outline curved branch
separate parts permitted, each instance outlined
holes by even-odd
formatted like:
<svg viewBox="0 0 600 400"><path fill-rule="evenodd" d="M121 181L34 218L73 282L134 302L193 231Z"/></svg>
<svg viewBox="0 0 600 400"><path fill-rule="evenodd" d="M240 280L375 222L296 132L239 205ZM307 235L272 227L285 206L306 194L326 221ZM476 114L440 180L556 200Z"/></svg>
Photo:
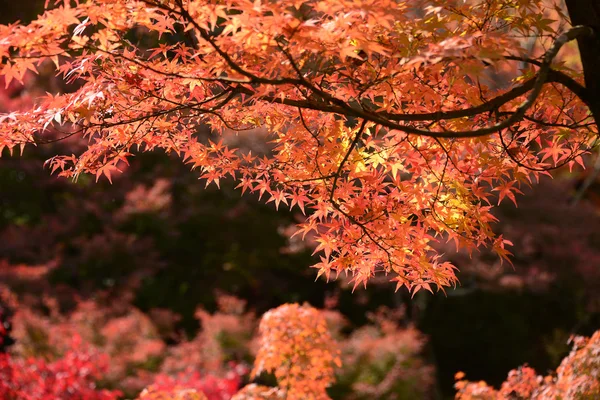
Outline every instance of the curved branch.
<svg viewBox="0 0 600 400"><path fill-rule="evenodd" d="M527 98L515 111L510 117L503 121L494 125L488 127L470 131L451 131L435 132L417 129L405 129L395 128L407 132L426 136L443 137L473 137L484 136L495 133L512 125L520 121L524 118L526 111L533 105L540 93L544 84L548 81L551 69L552 62L562 47L568 42L576 39L581 36L593 35L593 29L583 26L575 26L559 36L551 48L545 54L536 79L532 82L531 92ZM525 90L521 87L515 89Z"/></svg>
<svg viewBox="0 0 600 400"><path fill-rule="evenodd" d="M548 78L547 82L554 82L559 83L575 94L583 102L584 102L589 108L592 102L589 91L581 84L566 74L560 71L550 69L548 73ZM505 56L503 59L522 62L541 67L543 63L541 61L525 57L513 56Z"/></svg>
<svg viewBox="0 0 600 400"><path fill-rule="evenodd" d="M523 95L534 88L536 82L536 78L532 78L503 94L486 101L480 105L458 110L413 114L394 113L382 111L377 111L377 114L381 115L392 121L400 121L413 122L437 120L445 120L470 117L487 112L493 111L510 101ZM578 96L587 107L591 104L589 95L585 88L576 81L564 73L550 69L544 83L556 82L564 86ZM535 65L542 65L539 62Z"/></svg>
<svg viewBox="0 0 600 400"><path fill-rule="evenodd" d="M391 129L396 129L406 133L432 137L445 137L462 138L486 136L500 131L522 120L525 116L526 111L535 103L545 83L549 82L552 78L564 82L568 85L573 86L571 82L565 79L566 75L561 76L552 72L551 65L559 51L565 44L582 36L593 35L593 29L583 26L575 26L559 36L551 47L545 54L536 78L530 80L518 87L479 106L469 109L443 113L443 112L427 114L402 115L406 118L411 117L414 121L451 119L466 116L471 116L496 109L501 105L519 96L531 91L525 102L518 107L508 119L494 125L479 129L467 131L433 131L421 129L406 125L395 123L396 120L403 120L398 115L382 112L373 112L356 108L336 98L306 81L304 77L299 77L300 84L308 88L330 105L339 107L339 113L360 118L371 121ZM280 103L286 103L283 99Z"/></svg>

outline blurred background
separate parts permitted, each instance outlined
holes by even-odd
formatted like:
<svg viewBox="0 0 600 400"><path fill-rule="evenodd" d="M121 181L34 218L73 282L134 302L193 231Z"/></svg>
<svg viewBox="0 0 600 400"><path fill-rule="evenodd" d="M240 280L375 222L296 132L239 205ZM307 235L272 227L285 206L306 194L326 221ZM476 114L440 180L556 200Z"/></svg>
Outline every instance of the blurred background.
<svg viewBox="0 0 600 400"><path fill-rule="evenodd" d="M134 396L153 374L174 374L194 364L224 379L234 366L250 365L253 349L252 338L257 316L286 302L306 302L329 311L328 318L343 348L345 365L330 393L335 398L452 398L455 372L464 371L469 379L500 385L508 371L526 362L542 374L554 369L571 348L567 343L571 334L589 335L600 327L600 180L586 171L558 171L553 179L546 179L518 198L518 209L506 202L495 212L500 221L494 229L513 242L513 265L501 264L495 255L484 251L468 255L442 244L439 249L460 268L460 286L445 293L410 295L387 283L384 276L353 292L344 277L334 281L315 280L313 244L288 237L303 215L265 205L252 196L241 197L232 182L204 189L204 183L178 159L157 152L137 156L125 172L113 178L113 184L82 175L77 182L57 178L42 166L46 159L81 144L73 141L28 149L23 156L3 154L0 163L0 292L4 306L13 314L13 353L53 358L74 330L108 352L113 366L103 384ZM68 90L49 73L28 77L23 85L0 83L0 113L28 107L39 92ZM0 0L0 23L32 20L43 8L43 1L27 0L16 2ZM238 379L247 379L247 370L237 368Z"/></svg>

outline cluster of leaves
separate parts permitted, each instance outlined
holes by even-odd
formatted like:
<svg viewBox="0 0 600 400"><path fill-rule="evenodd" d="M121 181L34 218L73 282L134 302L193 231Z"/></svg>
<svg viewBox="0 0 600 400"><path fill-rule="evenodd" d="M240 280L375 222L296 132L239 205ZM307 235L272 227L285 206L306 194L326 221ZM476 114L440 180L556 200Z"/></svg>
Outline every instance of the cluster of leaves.
<svg viewBox="0 0 600 400"><path fill-rule="evenodd" d="M177 388L173 389L170 388L166 390L159 388L154 387L154 385L143 391L138 400L205 400L206 398L203 393L192 389L181 389Z"/></svg>
<svg viewBox="0 0 600 400"><path fill-rule="evenodd" d="M16 344L11 349L11 353L2 359L0 372L4 385L0 385L0 394L3 398L19 400L74 399L107 400L121 398L122 391L133 396L146 386L139 399L174 399L223 400L231 398L240 386L241 377L248 372L243 366L229 365L217 365L209 359L203 365L185 364L185 371L176 371L175 367L190 360L182 360L177 357L181 350L171 354L157 334L157 329L147 316L130 306L102 307L90 301L79 303L77 308L67 315L61 314L57 308L57 303L50 298L46 298L44 302L49 315L45 316L38 311L28 308L6 289L2 293L18 311L14 317ZM220 346L213 338L203 345L185 349L203 357L207 347ZM96 382L101 382L103 386L118 387L123 390L96 390ZM157 369L164 357L165 368ZM169 317L168 313L161 312L159 318ZM222 303L227 304L232 303L227 296ZM206 371L209 366L211 371L200 375L199 370ZM119 317L118 307L126 314ZM168 363L169 357L176 358ZM219 331L216 325L213 330Z"/></svg>
<svg viewBox="0 0 600 400"><path fill-rule="evenodd" d="M354 330L350 335L341 334L347 323L340 313L330 310L320 311L307 305L287 304L263 314L259 329L259 347L252 372L254 378L266 372L272 374L278 384L275 388L251 383L237 393L234 399L326 399L332 398L354 399L392 399L396 398L415 399L426 397L431 394L434 380L433 368L424 364L418 356L425 341L421 334L412 327L401 328L397 322L401 317L384 308L371 316L371 324Z"/></svg>
<svg viewBox="0 0 600 400"><path fill-rule="evenodd" d="M501 390L496 390L483 382L469 382L464 379L464 374L458 373L456 387L458 391L456 398L460 400L485 400L531 399L535 400L566 399L579 400L597 398L600 394L600 330L589 338L577 337L573 339L573 348L570 354L563 359L555 374L544 377L538 376L532 368L525 366L509 372L508 378L502 385Z"/></svg>
<svg viewBox="0 0 600 400"><path fill-rule="evenodd" d="M29 25L0 26L1 74L9 84L51 61L66 82L80 82L82 87L70 93L42 97L31 111L3 114L0 145L9 148L79 135L89 140L84 148L49 160L52 170L74 179L87 172L109 178L125 166L133 152L157 149L180 155L210 183L220 184L225 178L236 179L242 191L254 192L271 202L310 213L297 232L315 234L321 259L318 274L352 273L355 285L364 284L377 272L389 272L394 282L414 291L455 284L454 266L441 260L430 244L442 237L466 248L488 245L502 257L507 257L507 241L491 232L493 191L500 200L514 200L521 184L529 184L554 167L584 163L581 156L597 143L579 72L554 61L564 43L591 33L578 26L561 34L543 12L555 8L560 29L568 29L567 18L553 1L469 1L456 4L437 1L367 1L325 0L298 2L231 0L216 2L201 0L115 0L72 3L59 1ZM235 145L234 133L257 128L265 128L274 147L262 157ZM491 66L501 66L513 81L508 89L490 83ZM532 35L551 47L540 57L533 57L522 38ZM197 133L203 123L212 129L211 139Z"/></svg>
<svg viewBox="0 0 600 400"><path fill-rule="evenodd" d="M332 310L324 312L333 334L338 340L344 367L337 375L337 384L330 390L340 398L351 400L384 399L423 399L431 395L435 382L435 373L434 368L417 355L421 354L426 343L426 338L412 325L400 325L406 320L402 309L394 311L383 306L375 312L368 315L370 323L352 331L346 338L338 331L345 326L340 315Z"/></svg>
<svg viewBox="0 0 600 400"><path fill-rule="evenodd" d="M96 384L96 380L100 379L109 367L108 358L93 351L80 348L82 344L75 338L72 348L59 359L48 362L41 358L18 359L6 354L0 354L0 397L4 399L27 400L50 400L54 399L77 400L116 400L121 396L119 391L99 389Z"/></svg>
<svg viewBox="0 0 600 400"><path fill-rule="evenodd" d="M123 316L106 315L109 310L100 308L89 302L80 305L74 312L67 316L54 312L49 317L21 306L14 319L16 343L13 350L14 354L21 357L35 357L53 360L58 359L68 350L68 338L78 334L88 343L104 353L110 358L110 370L105 373L102 378L110 382L117 383L127 393L138 391L151 382L132 375L131 369L135 366L139 369L150 368L153 360L159 357L164 349L164 343L159 339L147 317L134 310Z"/></svg>
<svg viewBox="0 0 600 400"><path fill-rule="evenodd" d="M279 386L284 392L286 399L327 399L326 388L335 381L334 366L342 367L339 352L328 329L326 320L317 309L306 305L287 304L269 311L263 315L259 328L259 348L251 375L256 376L264 372L273 373Z"/></svg>
<svg viewBox="0 0 600 400"><path fill-rule="evenodd" d="M450 259L460 268L463 287L476 288L494 291L505 289L520 290L530 290L537 293L546 293L553 284L571 285L585 288L585 304L590 313L599 312L599 298L600 272L596 267L600 262L600 237L597 227L600 222L597 205L586 202L581 202L574 206L573 199L577 191L577 181L571 176L553 180L545 180L526 192L520 201L518 211L509 205L499 207L495 214L499 219L496 229L513 241L515 254L510 258L515 268L504 268L490 252L484 251L473 254L469 254L463 251L451 254L452 249L447 245L439 247L440 251L446 251ZM591 200L597 191L591 189L588 193Z"/></svg>
<svg viewBox="0 0 600 400"><path fill-rule="evenodd" d="M240 385L240 380L238 375L231 371L228 378L220 379L210 375L206 376L202 376L196 371L193 370L186 373L181 373L174 377L167 375L157 375L154 379L154 383L143 390L137 400L229 400L237 391Z"/></svg>
<svg viewBox="0 0 600 400"><path fill-rule="evenodd" d="M119 368L119 359L105 353L99 353L97 349L84 349L81 339L76 335L69 349L60 356L54 357L49 361L41 354L37 357L21 358L18 354L8 355L0 354L0 394L3 399L28 400L72 399L77 400L115 400L122 397L122 392L115 390L97 389L97 382L108 383L115 380L114 370ZM225 400L231 398L240 385L240 371L232 369L224 379L210 375L201 376L198 372L192 370L186 374L180 373L175 376L163 374L149 374L151 385L140 394L139 400ZM132 388L122 381L122 387L128 390Z"/></svg>
<svg viewBox="0 0 600 400"><path fill-rule="evenodd" d="M160 336L158 326L146 315L128 304L105 306L89 301L79 303L76 309L67 314L60 313L53 302L48 300L45 307L51 310L48 317L21 304L14 317L16 343L12 350L13 356L24 359L31 357L49 360L59 360L69 353L71 336L81 337L86 344L104 355L109 366L100 377L105 384L118 388L132 397L150 384L163 391L185 384L196 390L201 391L211 400L219 400L230 397L240 385L241 377L247 373L246 369L224 361L225 345L221 345L218 339L228 327L219 329L219 325L209 326L190 342L184 340L168 348ZM156 315L160 318L169 317L163 312ZM241 318L237 321L236 328L243 322ZM204 356L219 353L211 358ZM253 326L244 325L249 330ZM217 336L212 338L208 332Z"/></svg>

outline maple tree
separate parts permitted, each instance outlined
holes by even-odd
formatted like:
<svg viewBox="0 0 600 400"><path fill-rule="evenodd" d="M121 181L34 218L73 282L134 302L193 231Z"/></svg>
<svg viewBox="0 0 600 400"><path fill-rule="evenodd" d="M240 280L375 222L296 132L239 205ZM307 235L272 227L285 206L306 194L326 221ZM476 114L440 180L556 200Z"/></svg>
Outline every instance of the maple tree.
<svg viewBox="0 0 600 400"><path fill-rule="evenodd" d="M336 345L329 332L326 321L318 310L307 305L285 304L264 314L259 327L259 334L260 346L254 362L253 376L257 376L264 371L273 373L277 380L279 386L284 393L284 398L293 399L328 399L326 388L335 381L334 372L334 365L340 367L341 363Z"/></svg>
<svg viewBox="0 0 600 400"><path fill-rule="evenodd" d="M33 23L0 26L1 75L9 86L51 62L65 82L79 86L71 91L39 97L31 110L0 114L0 147L8 149L82 137L84 149L74 145L74 155L55 155L47 162L52 171L73 179L87 172L108 178L125 167L135 151L161 150L179 155L210 184L232 177L242 192L251 191L277 206L295 207L308 215L295 234L315 236L322 261L315 265L321 275L352 273L355 287L379 272L391 274L393 280L413 291L440 289L456 283L455 268L432 249L432 243L443 238L467 249L489 245L501 258L508 258L508 241L492 232L492 202L509 199L514 203L520 187L563 165L585 164L583 158L597 143L597 128L593 116L600 116L593 70L597 57L593 1L566 3L573 23L557 3L545 0L524 1L510 0L454 2L438 1L322 0L289 2L236 0L97 0L77 2L57 0ZM260 154L238 145L236 136L255 135L259 127L273 146ZM561 48L575 39L580 43L583 69L568 66L557 58ZM540 52L532 51L524 39L533 37ZM509 86L498 84L498 73L510 78ZM210 135L200 133L202 124L211 127Z"/></svg>

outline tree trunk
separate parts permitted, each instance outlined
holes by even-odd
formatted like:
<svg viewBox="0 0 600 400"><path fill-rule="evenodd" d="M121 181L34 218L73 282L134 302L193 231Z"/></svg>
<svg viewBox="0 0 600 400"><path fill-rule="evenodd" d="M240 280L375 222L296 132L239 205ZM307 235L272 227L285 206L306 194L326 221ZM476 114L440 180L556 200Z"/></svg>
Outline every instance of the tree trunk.
<svg viewBox="0 0 600 400"><path fill-rule="evenodd" d="M566 0L566 4L571 20L573 26L579 25L588 26L594 29L595 34L592 36L582 37L577 40L584 72L585 85L590 101L590 106L592 114L598 127L600 119L600 0Z"/></svg>

